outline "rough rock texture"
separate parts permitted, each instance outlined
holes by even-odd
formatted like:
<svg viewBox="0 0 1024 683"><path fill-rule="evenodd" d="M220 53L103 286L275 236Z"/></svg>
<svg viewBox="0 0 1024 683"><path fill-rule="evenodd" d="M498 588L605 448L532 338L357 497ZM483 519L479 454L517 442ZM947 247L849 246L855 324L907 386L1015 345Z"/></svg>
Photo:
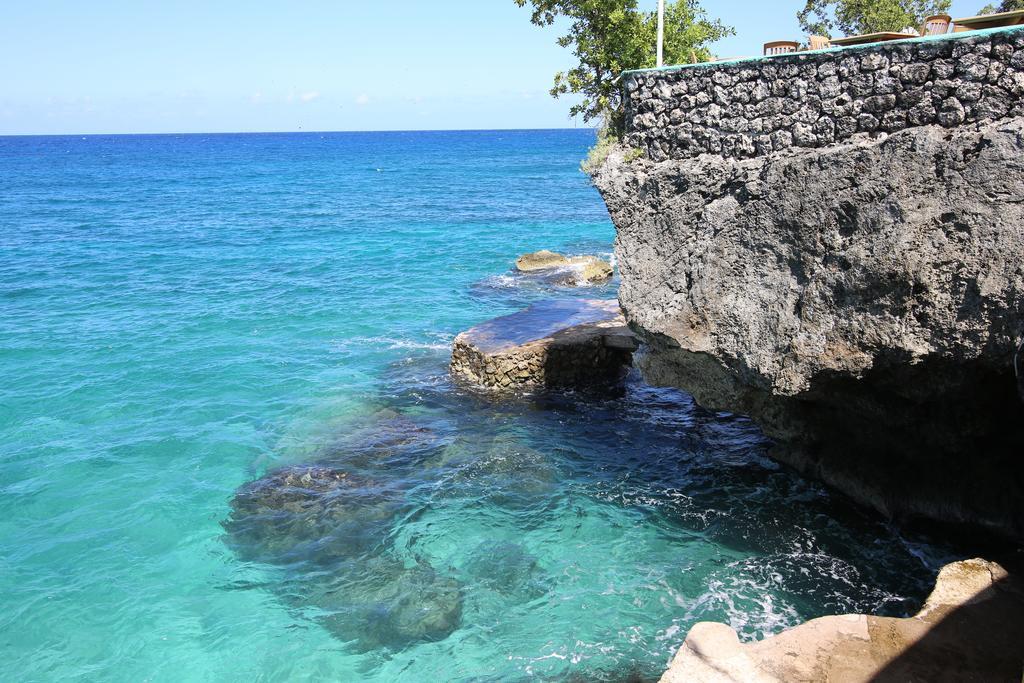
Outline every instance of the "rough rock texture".
<svg viewBox="0 0 1024 683"><path fill-rule="evenodd" d="M626 72L624 79L628 146L642 150L654 161L694 157L704 153L739 159L762 156L793 147L825 147L859 134L890 133L910 127L935 124L949 128L969 123L1024 115L1024 31L1019 26L995 31L963 33L808 53L794 53L733 63L690 65L675 69Z"/></svg>
<svg viewBox="0 0 1024 683"><path fill-rule="evenodd" d="M581 256L569 257L546 250L520 255L515 264L518 271L526 273L549 272L556 275L562 275L561 280L566 284L581 284L598 283L606 281L613 276L613 268L609 263L594 256Z"/></svg>
<svg viewBox="0 0 1024 683"><path fill-rule="evenodd" d="M774 456L885 512L981 526L1024 539L1024 417L1013 374L1013 356L1024 327L1024 118L953 128L924 126L820 149L793 150L741 161L710 155L659 162L625 161L623 153L613 153L596 178L617 227L616 251L622 280L619 298L630 325L649 341L650 351L639 361L651 380L688 389L705 406L750 414L778 443Z"/></svg>
<svg viewBox="0 0 1024 683"><path fill-rule="evenodd" d="M935 588L923 609L915 617L904 619L858 615L832 616L816 619L759 642L740 644L736 632L725 624L705 622L694 625L661 683L785 683L831 681L848 683L874 681L924 682L955 681L1020 681L1024 672L1024 584L996 563L975 559L946 565L939 574Z"/></svg>
<svg viewBox="0 0 1024 683"><path fill-rule="evenodd" d="M613 276L613 268L609 263L594 256L583 256L569 258L569 264L577 273L577 279L586 283L595 283L607 281Z"/></svg>
<svg viewBox="0 0 1024 683"><path fill-rule="evenodd" d="M631 361L632 337L615 301L556 300L536 303L524 311L492 320L458 335L453 344L451 371L454 376L488 389L509 390L588 385L617 379Z"/></svg>
<svg viewBox="0 0 1024 683"><path fill-rule="evenodd" d="M517 269L523 272L529 272L567 265L567 260L565 256L548 250L540 250L540 251L525 254L519 257L515 263Z"/></svg>

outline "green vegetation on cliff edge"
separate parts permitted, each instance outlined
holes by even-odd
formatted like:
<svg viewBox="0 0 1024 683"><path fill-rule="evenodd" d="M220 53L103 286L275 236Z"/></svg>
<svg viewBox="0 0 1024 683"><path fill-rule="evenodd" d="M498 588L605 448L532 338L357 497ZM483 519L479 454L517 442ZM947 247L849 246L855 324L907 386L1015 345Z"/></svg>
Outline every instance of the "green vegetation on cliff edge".
<svg viewBox="0 0 1024 683"><path fill-rule="evenodd" d="M538 26L549 26L561 19L569 20L568 32L557 40L562 47L571 48L579 63L569 71L556 73L550 93L556 98L567 95L580 95L580 101L570 107L570 116L582 115L585 122L602 119L612 133L621 129L617 78L621 72L632 69L655 67L656 61L657 13L639 10L635 0L514 0L521 7L530 5L532 9L531 21ZM670 0L666 3L664 57L666 65L710 60L710 44L733 33L733 29L710 17L696 0Z"/></svg>

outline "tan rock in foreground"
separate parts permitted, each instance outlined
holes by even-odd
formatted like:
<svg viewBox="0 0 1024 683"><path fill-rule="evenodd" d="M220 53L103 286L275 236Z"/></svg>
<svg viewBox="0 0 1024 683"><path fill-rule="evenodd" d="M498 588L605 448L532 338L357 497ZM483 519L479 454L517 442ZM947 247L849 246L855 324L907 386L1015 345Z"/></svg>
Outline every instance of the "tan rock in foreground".
<svg viewBox="0 0 1024 683"><path fill-rule="evenodd" d="M450 369L453 376L485 388L507 390L590 385L618 379L630 363L636 340L626 326L616 301L590 300L556 300L536 303L525 310L489 321L458 335L454 342Z"/></svg>
<svg viewBox="0 0 1024 683"><path fill-rule="evenodd" d="M695 624L660 683L777 683L814 682L847 683L862 682L1021 681L1024 670L1024 582L996 563L975 559L949 564L940 571L935 588L923 608L915 617L903 619L857 615L830 616L816 619L759 642L740 644L736 632L726 624L706 622Z"/></svg>

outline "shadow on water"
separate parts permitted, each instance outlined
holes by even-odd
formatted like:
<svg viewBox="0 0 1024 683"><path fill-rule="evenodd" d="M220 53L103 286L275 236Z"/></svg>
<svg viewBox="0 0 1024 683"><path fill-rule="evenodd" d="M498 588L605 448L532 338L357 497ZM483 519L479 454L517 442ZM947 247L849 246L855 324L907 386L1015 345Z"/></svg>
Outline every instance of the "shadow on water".
<svg viewBox="0 0 1024 683"><path fill-rule="evenodd" d="M497 641L502 622L529 612L548 640L575 627L557 607L582 591L588 605L638 584L651 596L635 611L628 600L608 609L606 629L591 638L608 640L600 657L567 658L534 674L559 680L655 680L692 623L706 619L728 621L747 639L762 637L808 618L854 611L903 617L919 608L948 552L921 539L910 542L883 523L783 469L766 457L767 442L749 419L703 410L682 392L648 387L634 373L615 392L551 392L501 401L450 384L441 354L427 353L391 365L381 381L376 410L322 446L308 463L276 469L237 490L225 526L228 541L240 559L275 567L280 577L274 589L284 602L316 620L355 652L366 652L383 661L413 647L486 628ZM660 635L646 632L628 646L630 623L645 616L671 629ZM495 645L511 659L521 633Z"/></svg>

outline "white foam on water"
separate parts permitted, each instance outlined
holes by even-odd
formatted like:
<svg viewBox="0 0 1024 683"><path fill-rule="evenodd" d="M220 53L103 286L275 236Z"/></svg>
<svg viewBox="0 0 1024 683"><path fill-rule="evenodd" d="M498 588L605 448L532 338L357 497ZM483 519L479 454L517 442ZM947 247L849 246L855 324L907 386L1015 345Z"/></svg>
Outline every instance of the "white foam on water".
<svg viewBox="0 0 1024 683"><path fill-rule="evenodd" d="M917 542L909 540L902 535L897 533L896 536L903 547L914 557L918 559L925 568L936 573L943 566L952 562L963 558L941 550L940 548L931 546L924 542Z"/></svg>
<svg viewBox="0 0 1024 683"><path fill-rule="evenodd" d="M521 277L509 274L503 274L490 276L481 281L484 285L499 289L509 289L518 287L521 282Z"/></svg>
<svg viewBox="0 0 1024 683"><path fill-rule="evenodd" d="M337 351L348 351L351 347L372 346L392 350L450 350L450 341L429 342L410 339L377 336L375 337L357 337L341 340L336 340L332 343ZM430 335L441 340L441 335L435 333Z"/></svg>

